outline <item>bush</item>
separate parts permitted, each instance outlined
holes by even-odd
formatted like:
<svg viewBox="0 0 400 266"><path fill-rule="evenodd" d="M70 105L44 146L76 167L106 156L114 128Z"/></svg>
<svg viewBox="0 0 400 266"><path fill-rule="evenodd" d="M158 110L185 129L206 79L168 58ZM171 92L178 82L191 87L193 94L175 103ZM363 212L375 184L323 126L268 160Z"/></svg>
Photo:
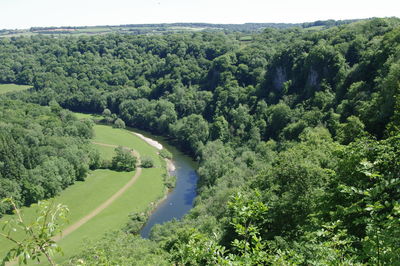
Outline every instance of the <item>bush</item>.
<svg viewBox="0 0 400 266"><path fill-rule="evenodd" d="M118 118L114 121L114 123L113 127L118 128L124 128L126 127L125 123L122 119Z"/></svg>
<svg viewBox="0 0 400 266"><path fill-rule="evenodd" d="M103 110L102 114L104 117L108 117L111 116L111 111L107 108Z"/></svg>
<svg viewBox="0 0 400 266"><path fill-rule="evenodd" d="M100 166L101 169L113 169L112 165L112 161L108 160L102 160Z"/></svg>
<svg viewBox="0 0 400 266"><path fill-rule="evenodd" d="M148 157L143 157L141 161L141 166L144 168L152 168L154 166L154 162L152 158Z"/></svg>
<svg viewBox="0 0 400 266"><path fill-rule="evenodd" d="M164 179L164 185L169 189L173 189L175 187L176 183L176 176L171 175L167 174L165 174L163 175Z"/></svg>
<svg viewBox="0 0 400 266"><path fill-rule="evenodd" d="M131 213L129 216L130 219L128 223L125 228L128 233L135 234L139 234L140 232L140 231L145 224L148 218L148 216L146 213L146 212L139 213L135 212L136 213Z"/></svg>
<svg viewBox="0 0 400 266"><path fill-rule="evenodd" d="M118 171L133 171L136 167L137 158L133 155L132 156L131 151L122 147L119 147L115 149L115 151L116 155L112 158L112 169Z"/></svg>
<svg viewBox="0 0 400 266"><path fill-rule="evenodd" d="M173 155L167 150L165 149L161 149L159 153L162 158L171 159L172 159Z"/></svg>

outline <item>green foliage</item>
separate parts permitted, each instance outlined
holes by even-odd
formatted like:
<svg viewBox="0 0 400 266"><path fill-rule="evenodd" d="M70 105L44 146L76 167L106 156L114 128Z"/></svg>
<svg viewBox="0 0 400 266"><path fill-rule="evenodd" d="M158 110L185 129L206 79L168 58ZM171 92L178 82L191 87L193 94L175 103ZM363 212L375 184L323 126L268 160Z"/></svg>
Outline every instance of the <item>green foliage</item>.
<svg viewBox="0 0 400 266"><path fill-rule="evenodd" d="M208 139L209 135L209 129L207 121L205 121L203 117L199 115L192 114L191 116L185 117L180 120L178 120L175 124L171 125L171 130L172 134L176 137L183 147L195 152L198 152L203 145Z"/></svg>
<svg viewBox="0 0 400 266"><path fill-rule="evenodd" d="M173 189L175 187L176 183L176 176L168 174L165 174L163 175L164 179L164 183L165 187L167 187L169 189Z"/></svg>
<svg viewBox="0 0 400 266"><path fill-rule="evenodd" d="M338 136L338 138L342 144L348 144L356 139L361 137L365 134L364 129L365 127L358 117L352 116L351 116L347 118L347 121L344 125L343 123L339 129Z"/></svg>
<svg viewBox="0 0 400 266"><path fill-rule="evenodd" d="M338 164L337 179L332 180L334 185L326 198L325 213L335 207L336 211L331 213L332 219L340 219L343 223L349 234L358 238L363 247L360 257L372 264L391 264L399 260L399 247L394 241L399 238L398 221L399 223L398 200L400 194L399 185L400 180L397 174L399 166L399 149L400 139L398 135L382 141L362 139L350 145L340 153L341 159Z"/></svg>
<svg viewBox="0 0 400 266"><path fill-rule="evenodd" d="M114 125L112 125L116 128L120 128L124 129L126 127L125 124L125 123L122 119L118 118L114 121Z"/></svg>
<svg viewBox="0 0 400 266"><path fill-rule="evenodd" d="M144 168L150 168L154 167L154 163L153 158L149 157L145 157L145 156L141 158L141 166Z"/></svg>
<svg viewBox="0 0 400 266"><path fill-rule="evenodd" d="M116 265L114 264L123 265L168 265L167 260L169 256L153 242L143 239L140 237L118 231L103 236L101 240L86 243L84 251L70 260L66 265Z"/></svg>
<svg viewBox="0 0 400 266"><path fill-rule="evenodd" d="M265 217L268 207L260 201L260 192L255 190L254 195L255 199L247 198L240 194L235 195L229 203L228 201L228 214L231 218L230 225L232 225L237 236L231 243L234 253L230 255L230 258L237 262L241 262L252 265L261 264L266 263L266 259L265 244L260 236L260 229L265 221Z"/></svg>
<svg viewBox="0 0 400 266"><path fill-rule="evenodd" d="M159 151L159 153L162 158L171 159L172 159L172 155L173 157L172 153L171 153L167 150L165 149L163 149Z"/></svg>
<svg viewBox="0 0 400 266"><path fill-rule="evenodd" d="M233 165L231 161L233 157L233 151L227 147L225 147L221 141L217 141L213 142L208 142L202 150L202 158L204 158L198 170L198 172L201 178L200 185L213 185L219 177L221 177L228 172Z"/></svg>
<svg viewBox="0 0 400 266"><path fill-rule="evenodd" d="M113 170L120 171L131 171L135 170L137 161L137 158L133 155L131 151L123 147L119 146L119 147L115 148L115 155L112 159L111 163L111 167Z"/></svg>
<svg viewBox="0 0 400 266"><path fill-rule="evenodd" d="M400 21L396 18L376 18L346 25L331 21L303 24L307 28L269 29L251 35L245 46L240 41L242 34L206 32L154 36L117 35L85 36L61 39L39 36L0 40L0 56L2 60L0 82L33 84L34 90L8 96L49 106L47 113L32 107L7 107L0 126L0 163L1 196L13 196L22 203L29 203L56 193L75 180L83 179L89 167L96 168L96 156L90 153L88 160L76 160L87 155L84 139L91 137L90 124L77 121L58 106L88 112L104 113L108 122L117 123L119 116L128 125L166 136L198 159L200 178L196 206L184 221L171 223L160 229L161 246L171 254L173 264L229 264L322 265L393 264L399 261L398 255L398 172L399 87ZM108 249L99 255L109 264L114 258ZM115 133L119 145L133 147ZM6 116L15 117L11 110L23 110L9 123ZM23 122L33 116L38 122L33 126ZM1 205L0 210L6 210L11 206ZM260 191L259 195L251 196L253 191ZM269 211L260 211L267 205Z"/></svg>
<svg viewBox="0 0 400 266"><path fill-rule="evenodd" d="M48 108L16 101L2 100L0 104L0 177L0 198L13 197L17 205L29 205L39 200L57 195L61 190L72 184L77 180L84 180L90 168L95 169L99 164L99 155L91 146L88 140L93 134L91 124L86 121L79 121L69 112L58 107L53 102L53 107ZM0 216L10 210L10 206L0 204Z"/></svg>
<svg viewBox="0 0 400 266"><path fill-rule="evenodd" d="M105 118L111 116L111 111L107 108L105 108L102 113L102 114Z"/></svg>
<svg viewBox="0 0 400 266"><path fill-rule="evenodd" d="M53 239L60 231L61 226L65 223L66 217L68 210L66 206L59 204L56 206L48 202L42 201L38 203L38 208L36 218L32 221L26 221L12 199L7 198L1 201L3 202L9 202L13 207L16 217L3 221L2 231L6 233L0 233L0 236L9 240L15 244L15 247L11 248L3 260L3 263L13 261L14 259L18 259L19 264L27 264L29 260L35 260L39 263L43 254L51 265L56 265L52 257L54 252L61 252L61 250ZM24 235L22 240L13 236L13 232L22 231Z"/></svg>
<svg viewBox="0 0 400 266"><path fill-rule="evenodd" d="M148 216L146 212L142 212L140 213L131 213L129 216L129 221L127 225L126 226L126 231L131 234L139 234L141 229L142 229L146 222L148 218Z"/></svg>
<svg viewBox="0 0 400 266"><path fill-rule="evenodd" d="M225 249L217 244L215 240L209 238L205 235L200 233L194 229L189 230L181 231L177 234L177 239L173 242L167 244L172 246L170 252L171 256L171 260L175 263L183 265L229 265L227 260L223 257Z"/></svg>
<svg viewBox="0 0 400 266"><path fill-rule="evenodd" d="M150 131L158 133L164 133L168 131L168 127L176 121L177 117L173 104L165 100L155 101L149 101L146 99L139 99L137 100L131 100L123 101L119 106L121 118L125 121L130 125L136 127L149 130Z"/></svg>

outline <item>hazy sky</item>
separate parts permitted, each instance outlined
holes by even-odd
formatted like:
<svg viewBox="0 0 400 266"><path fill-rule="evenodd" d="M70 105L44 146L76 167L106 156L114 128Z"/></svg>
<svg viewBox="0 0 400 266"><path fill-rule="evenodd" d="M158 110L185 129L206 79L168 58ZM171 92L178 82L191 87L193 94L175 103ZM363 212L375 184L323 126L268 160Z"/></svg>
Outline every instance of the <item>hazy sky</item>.
<svg viewBox="0 0 400 266"><path fill-rule="evenodd" d="M0 28L28 28L34 26L59 26L108 25L146 23L194 22L225 23L268 22L305 22L329 19L344 19L393 16L400 17L400 0L273 0L149 0L16 0L0 0Z"/></svg>

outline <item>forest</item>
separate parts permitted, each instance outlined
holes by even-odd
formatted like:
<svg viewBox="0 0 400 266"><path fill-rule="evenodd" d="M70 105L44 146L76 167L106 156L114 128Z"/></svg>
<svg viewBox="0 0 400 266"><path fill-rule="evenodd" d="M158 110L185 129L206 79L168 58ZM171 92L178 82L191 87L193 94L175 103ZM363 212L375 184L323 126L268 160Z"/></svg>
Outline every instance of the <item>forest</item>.
<svg viewBox="0 0 400 266"><path fill-rule="evenodd" d="M49 107L43 107L33 104L28 104L18 101L12 101L5 99L1 99L0 104L0 146L0 198L11 197L20 205L29 205L43 199L54 196L77 180L84 180L89 170L96 168L99 163L99 155L89 144L88 140L92 135L91 125L80 121L67 110L63 110L60 106L55 103ZM11 210L11 205L2 203L0 207L0 216Z"/></svg>
<svg viewBox="0 0 400 266"><path fill-rule="evenodd" d="M136 265L391 265L400 264L400 18L378 18L345 24L331 22L330 28L266 28L262 32L244 33L238 31L167 34L158 36L114 34L58 37L40 35L0 39L0 82L31 85L31 90L3 95L0 104L0 198L12 196L21 205L27 205L56 194L76 180L83 180L89 169L99 168L99 155L88 146L92 132L90 123L78 120L70 111L101 113L108 109L114 119L122 119L126 125L167 137L199 162L198 172L200 177L195 207L180 221L173 221L154 227L149 240L145 240L123 228L104 236L102 241L90 244L85 252L76 255L70 263ZM11 210L9 205L0 205L0 215ZM243 36L251 36L250 41L243 41Z"/></svg>

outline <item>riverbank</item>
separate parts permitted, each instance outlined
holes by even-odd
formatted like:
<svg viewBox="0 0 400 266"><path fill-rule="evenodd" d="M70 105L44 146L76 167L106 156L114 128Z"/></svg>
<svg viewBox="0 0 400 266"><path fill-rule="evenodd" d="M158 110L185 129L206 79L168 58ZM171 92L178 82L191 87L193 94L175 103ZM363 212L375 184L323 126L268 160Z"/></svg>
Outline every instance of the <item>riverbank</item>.
<svg viewBox="0 0 400 266"><path fill-rule="evenodd" d="M132 132L132 133L140 138L150 145L158 149L158 150L162 150L163 149L163 145L161 144L157 141L150 138L146 137L141 134L136 132Z"/></svg>
<svg viewBox="0 0 400 266"><path fill-rule="evenodd" d="M176 171L176 167L172 160L167 158L165 158L166 163L168 172L171 176L173 172Z"/></svg>
<svg viewBox="0 0 400 266"><path fill-rule="evenodd" d="M71 256L77 254L80 250L85 248L85 242L75 240L83 238L94 241L99 238L105 233L115 229L124 227L129 221L130 214L135 212L139 213L144 212L156 202L165 195L164 176L166 171L164 163L158 154L158 150L152 146L148 145L144 140L133 134L130 130L113 128L107 125L98 124L94 125L95 135L93 142L110 145L109 152L114 152L113 147L120 146L135 150L140 157L146 156L152 158L154 162L154 168L143 168L140 177L136 180L135 184L131 186L116 200L112 204L79 228L73 233L67 236L59 242L65 253L66 257L56 257L57 261L61 262ZM94 147L102 147L99 144ZM115 178L119 178L116 174Z"/></svg>
<svg viewBox="0 0 400 266"><path fill-rule="evenodd" d="M157 141L151 138L145 137L145 136L141 134L136 132L132 132L132 133L140 138L150 145L154 147L159 150L161 150L163 149L163 145ZM171 175L176 169L176 167L171 159L165 158L167 169L168 173Z"/></svg>
<svg viewBox="0 0 400 266"><path fill-rule="evenodd" d="M192 159L171 145L160 136L155 136L143 131L133 128L126 128L133 135L159 151L157 156L160 160L161 158L159 154L162 149L165 148L174 155L172 160L166 158L162 159L162 163L166 165L167 171L167 176L175 177L164 184L172 183L166 189L165 187L163 196L152 202L146 212L146 222L140 233L141 237L148 238L151 228L156 224L160 224L173 219L180 219L193 208L194 199L196 196L196 188L198 176L196 172L197 165Z"/></svg>

